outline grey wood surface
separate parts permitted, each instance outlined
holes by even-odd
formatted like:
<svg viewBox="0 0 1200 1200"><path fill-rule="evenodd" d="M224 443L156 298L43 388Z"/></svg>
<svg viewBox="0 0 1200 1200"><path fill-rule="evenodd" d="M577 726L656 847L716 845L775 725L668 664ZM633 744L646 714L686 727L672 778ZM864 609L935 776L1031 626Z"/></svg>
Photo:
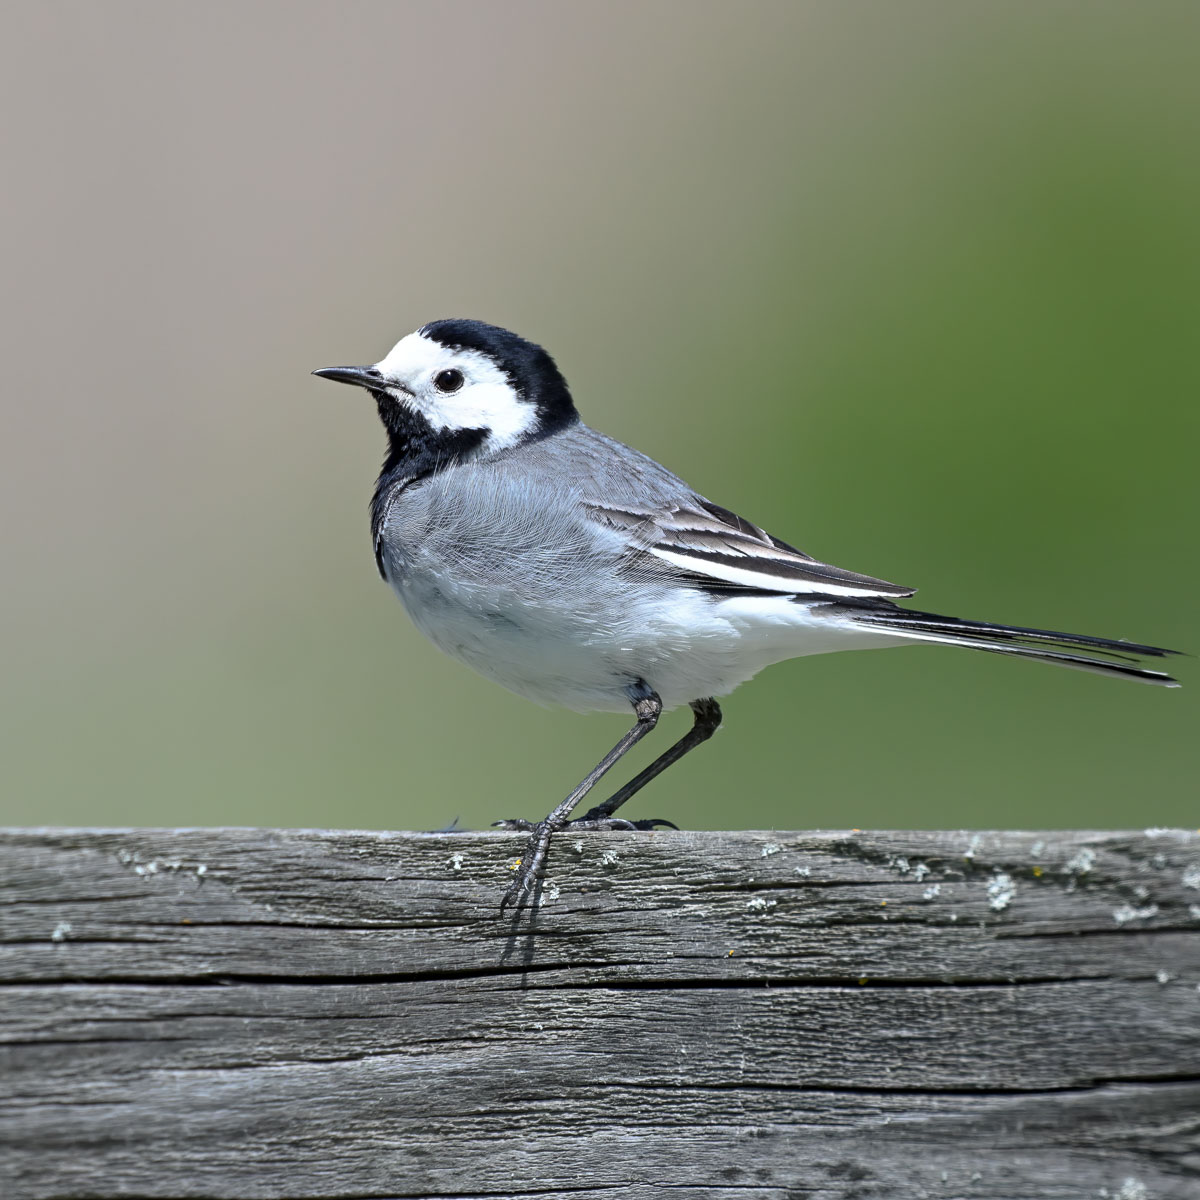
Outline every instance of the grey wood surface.
<svg viewBox="0 0 1200 1200"><path fill-rule="evenodd" d="M1191 1200L1200 1197L1200 838L1194 833L593 833L558 840L538 908L501 919L496 906L523 838L504 834L431 835L260 830L15 831L0 835L0 1195L7 1197L675 1197Z"/></svg>

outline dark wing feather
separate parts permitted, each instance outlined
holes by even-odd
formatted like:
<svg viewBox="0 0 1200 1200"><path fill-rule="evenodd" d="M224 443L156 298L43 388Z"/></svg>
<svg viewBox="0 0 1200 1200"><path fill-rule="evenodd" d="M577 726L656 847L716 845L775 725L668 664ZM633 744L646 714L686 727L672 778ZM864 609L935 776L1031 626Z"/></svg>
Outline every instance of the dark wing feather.
<svg viewBox="0 0 1200 1200"><path fill-rule="evenodd" d="M684 580L723 594L740 590L766 591L792 595L818 595L826 597L895 597L912 595L914 590L819 562L730 511L695 496L693 503L659 507L586 505L595 520L628 533L637 559L653 558L656 571L671 570Z"/></svg>

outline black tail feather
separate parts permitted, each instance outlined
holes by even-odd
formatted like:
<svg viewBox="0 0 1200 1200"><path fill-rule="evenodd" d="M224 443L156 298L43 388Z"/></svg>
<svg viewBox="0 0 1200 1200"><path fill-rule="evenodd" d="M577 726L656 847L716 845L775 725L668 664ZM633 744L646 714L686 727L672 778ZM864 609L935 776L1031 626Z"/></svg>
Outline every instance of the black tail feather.
<svg viewBox="0 0 1200 1200"><path fill-rule="evenodd" d="M963 646L989 652L1039 660L1113 676L1130 678L1163 686L1179 686L1178 681L1165 672L1150 670L1137 665L1140 659L1179 655L1178 651L1133 642L962 619L905 609L886 601L840 603L837 608L857 623L920 641Z"/></svg>

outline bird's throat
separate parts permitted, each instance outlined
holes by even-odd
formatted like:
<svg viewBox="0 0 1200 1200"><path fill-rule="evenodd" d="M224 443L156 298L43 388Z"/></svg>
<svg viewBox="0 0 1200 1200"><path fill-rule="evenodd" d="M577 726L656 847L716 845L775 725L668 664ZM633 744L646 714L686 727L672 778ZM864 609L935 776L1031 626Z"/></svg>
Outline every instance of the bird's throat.
<svg viewBox="0 0 1200 1200"><path fill-rule="evenodd" d="M454 429L436 429L424 415L384 394L377 394L376 399L380 417L388 436L388 452L384 462L379 482L379 486L410 483L463 460L483 445L488 431L482 428Z"/></svg>
<svg viewBox="0 0 1200 1200"><path fill-rule="evenodd" d="M401 491L470 456L484 443L488 430L480 428L451 430L438 430L421 414L399 403L383 393L375 395L380 415L388 436L388 451L372 497L371 512L372 534L379 573L384 576L384 566L381 555L381 533L389 503Z"/></svg>

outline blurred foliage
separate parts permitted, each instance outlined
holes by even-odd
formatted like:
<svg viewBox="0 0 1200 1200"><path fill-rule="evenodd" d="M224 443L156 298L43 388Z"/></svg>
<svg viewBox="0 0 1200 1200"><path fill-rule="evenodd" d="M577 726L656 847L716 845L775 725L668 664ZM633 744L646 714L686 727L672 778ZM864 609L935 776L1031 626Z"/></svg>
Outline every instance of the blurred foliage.
<svg viewBox="0 0 1200 1200"><path fill-rule="evenodd" d="M660 458L706 494L829 562L921 587L930 610L1196 648L1200 252L1200 7L1188 4L700 4L650 4L57 5L20 8L1 54L9 169L3 332L10 385L3 413L6 665L0 686L5 823L433 827L544 813L624 730L622 718L544 711L498 689L425 645L373 572L364 508L383 443L369 404L307 377L314 366L378 359L398 336L436 316L472 315L546 343L566 371L586 420ZM1199 687L1165 691L946 648L798 659L771 669L725 702L726 728L638 799L636 810L693 827L1003 827L1196 825ZM635 754L638 767L687 725L680 713Z"/></svg>

